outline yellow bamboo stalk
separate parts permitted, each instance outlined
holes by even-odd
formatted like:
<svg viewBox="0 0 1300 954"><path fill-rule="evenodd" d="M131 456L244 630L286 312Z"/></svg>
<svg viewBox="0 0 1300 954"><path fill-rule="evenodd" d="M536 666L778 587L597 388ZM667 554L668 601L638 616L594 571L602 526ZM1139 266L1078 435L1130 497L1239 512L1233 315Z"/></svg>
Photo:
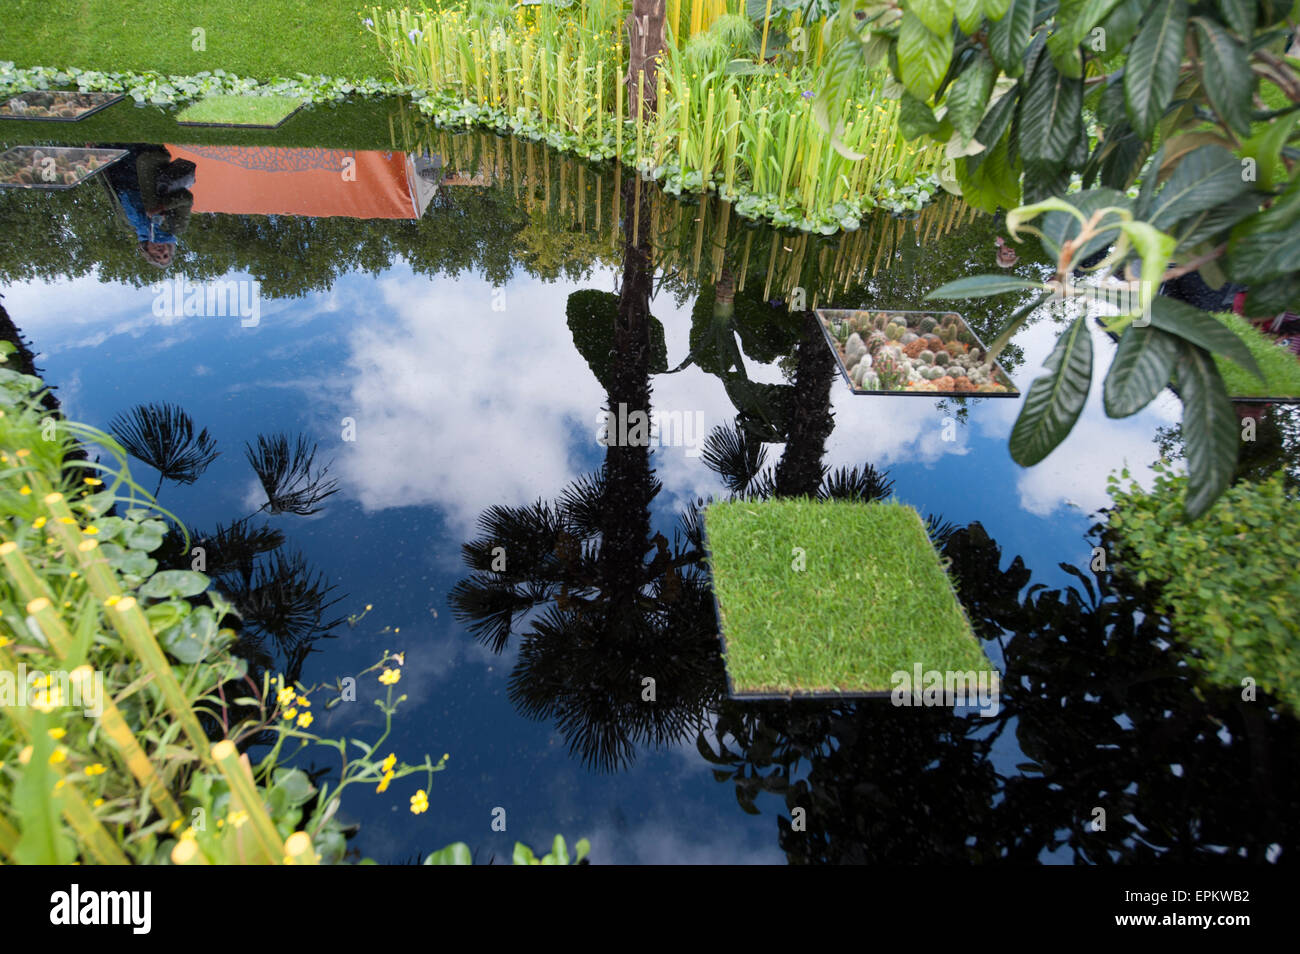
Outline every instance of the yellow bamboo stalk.
<svg viewBox="0 0 1300 954"><path fill-rule="evenodd" d="M284 845L257 791L246 755L241 757L232 741L226 739L211 747L211 756L229 785L233 799L241 810L247 813L260 852L264 854L268 863L279 863L285 855Z"/></svg>
<svg viewBox="0 0 1300 954"><path fill-rule="evenodd" d="M772 0L767 0L764 17L759 63L765 62L765 57L769 31L769 26L772 4Z"/></svg>
<svg viewBox="0 0 1300 954"><path fill-rule="evenodd" d="M304 831L295 831L284 842L286 864L301 865L318 865L317 856L308 833Z"/></svg>

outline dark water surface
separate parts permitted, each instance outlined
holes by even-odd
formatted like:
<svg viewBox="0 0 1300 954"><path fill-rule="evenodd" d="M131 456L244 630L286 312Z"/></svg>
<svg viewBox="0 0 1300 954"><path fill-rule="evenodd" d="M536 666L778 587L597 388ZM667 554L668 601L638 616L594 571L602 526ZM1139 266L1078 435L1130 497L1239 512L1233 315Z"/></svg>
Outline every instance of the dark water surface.
<svg viewBox="0 0 1300 954"><path fill-rule="evenodd" d="M344 814L362 824L353 848L384 863L414 859L457 839L483 859L508 857L513 842L589 837L594 862L1177 861L1218 858L1277 861L1297 846L1296 721L1195 679L1142 597L1088 571L1107 474L1126 466L1145 483L1162 446L1177 450L1178 403L1170 394L1124 421L1104 417L1098 387L1068 441L1035 469L1015 466L1005 444L1021 400L854 396L836 373L820 330L797 307L925 308L924 291L993 265L995 224L944 200L913 224L883 217L852 235L819 240L747 227L716 203L678 204L521 143L471 136L432 138L437 193L410 191L419 219L312 217L328 198L303 169L330 169L335 155L226 154L238 168L299 170L255 187L269 215L201 210L232 198L203 192L205 164L198 162L195 209L168 271L145 264L100 181L60 194L0 192L0 291L69 416L103 428L137 403L179 403L223 452L192 485L164 482L159 499L200 538L245 516L284 535L233 588L248 606L243 645L256 659L311 683L331 683L371 665L385 648L406 652L400 687L407 695L387 749L407 761L450 754L419 817L407 810L417 776L381 794L349 791ZM738 429L767 456L754 486L766 493L815 493L823 473L873 466L902 500L952 525L943 548L968 611L1005 676L998 715L864 703L729 702L691 515L697 502L729 491L700 448L709 431ZM243 445L277 433L306 436L339 484L313 515L270 514ZM180 280L258 282L257 315L173 315ZM663 413L676 446L606 448L597 441L599 412L619 404ZM1039 370L1064 319L1043 313L1018 333L1002 362L1023 393ZM321 735L372 738L382 727L373 673L361 681L357 702L315 713ZM1264 456L1295 466L1294 422L1274 407L1261 425ZM957 308L988 341L1013 304L1002 298ZM617 289L651 296L649 313L618 314ZM1014 271L1032 277L1044 269L1026 250ZM504 540L506 573L483 572ZM134 463L138 481L151 490L158 473ZM790 830L793 808L806 810L807 831ZM642 701L643 677L656 679L657 701ZM506 832L490 828L496 808L505 809ZM1113 347L1096 331L1103 368Z"/></svg>

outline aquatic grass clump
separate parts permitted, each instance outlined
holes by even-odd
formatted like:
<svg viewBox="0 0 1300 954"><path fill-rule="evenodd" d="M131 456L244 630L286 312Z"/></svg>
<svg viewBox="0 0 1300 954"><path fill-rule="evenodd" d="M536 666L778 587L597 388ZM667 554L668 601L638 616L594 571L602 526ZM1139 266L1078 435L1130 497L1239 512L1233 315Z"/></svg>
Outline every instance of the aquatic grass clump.
<svg viewBox="0 0 1300 954"><path fill-rule="evenodd" d="M253 96L219 94L208 96L195 102L181 110L176 117L178 124L230 125L235 126L272 127L278 126L303 105L303 101L294 97L277 95Z"/></svg>
<svg viewBox="0 0 1300 954"><path fill-rule="evenodd" d="M481 18L459 9L417 12L372 10L372 30L398 81L426 91L419 108L443 126L483 126L534 139L593 160L617 159L658 182L671 194L716 194L734 203L742 216L824 234L859 228L862 217L877 205L903 214L918 211L937 193L943 145L908 143L899 130L899 102L883 95L883 84L865 84L859 97L848 104L837 144L812 113L813 66L790 61L762 62L755 52L756 29L745 17L724 7L703 28L681 35L669 28L670 41L652 73L629 77L622 3L567 9L538 4L518 7L507 17ZM637 103L656 102L654 114L638 115ZM682 12L681 17L697 24L703 18Z"/></svg>
<svg viewBox="0 0 1300 954"><path fill-rule="evenodd" d="M889 693L895 672L926 671L990 672L991 668L958 601L921 518L914 509L896 501L866 503L799 498L711 503L703 514L725 648L726 663L735 695L809 693Z"/></svg>

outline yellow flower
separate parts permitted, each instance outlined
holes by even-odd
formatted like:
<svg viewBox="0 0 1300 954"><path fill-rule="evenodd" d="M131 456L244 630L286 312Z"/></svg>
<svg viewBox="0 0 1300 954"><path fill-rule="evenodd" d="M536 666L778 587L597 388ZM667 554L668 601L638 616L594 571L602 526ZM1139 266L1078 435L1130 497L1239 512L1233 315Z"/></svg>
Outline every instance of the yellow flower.
<svg viewBox="0 0 1300 954"><path fill-rule="evenodd" d="M385 773L390 773L394 768L397 761L395 753L391 753L381 764L381 771Z"/></svg>
<svg viewBox="0 0 1300 954"><path fill-rule="evenodd" d="M169 826L169 831L173 833L179 829L181 825L181 819L177 818L172 821Z"/></svg>
<svg viewBox="0 0 1300 954"><path fill-rule="evenodd" d="M311 704L308 698L302 695L297 695L296 700L297 704L302 707L310 707Z"/></svg>
<svg viewBox="0 0 1300 954"><path fill-rule="evenodd" d="M295 698L295 691L289 687L283 687L277 691L277 702L280 706L285 707L292 705Z"/></svg>
<svg viewBox="0 0 1300 954"><path fill-rule="evenodd" d="M303 712L298 716L297 723L298 727L303 728L308 728L311 724L313 720L313 715L309 712Z"/></svg>
<svg viewBox="0 0 1300 954"><path fill-rule="evenodd" d="M97 478L91 477L86 477L82 479L84 483L91 486L98 486L102 485L103 481Z"/></svg>
<svg viewBox="0 0 1300 954"><path fill-rule="evenodd" d="M46 516L39 516L34 520L32 525L34 529L40 529L44 527L47 521Z"/></svg>
<svg viewBox="0 0 1300 954"><path fill-rule="evenodd" d="M283 718L287 720L293 720L298 715L297 708L288 708L282 715Z"/></svg>
<svg viewBox="0 0 1300 954"><path fill-rule="evenodd" d="M30 455L31 451L28 449L19 449L16 453L19 458L22 458Z"/></svg>
<svg viewBox="0 0 1300 954"><path fill-rule="evenodd" d="M376 790L377 793L382 793L386 791L394 777L394 773L391 771L386 771L383 776Z"/></svg>
<svg viewBox="0 0 1300 954"><path fill-rule="evenodd" d="M100 532L98 528L92 525L83 528L82 532L89 535L94 535Z"/></svg>
<svg viewBox="0 0 1300 954"><path fill-rule="evenodd" d="M420 814L428 810L428 800L425 791L421 788L410 800L410 809L413 814Z"/></svg>
<svg viewBox="0 0 1300 954"><path fill-rule="evenodd" d="M48 734L52 739L57 740L61 739L66 736L66 729L59 727L48 730Z"/></svg>
<svg viewBox="0 0 1300 954"><path fill-rule="evenodd" d="M105 773L108 769L101 763L95 763L86 767L85 772L86 775L92 777Z"/></svg>
<svg viewBox="0 0 1300 954"><path fill-rule="evenodd" d="M93 807L101 807L105 803L105 799L101 797L95 799L93 803L92 802Z"/></svg>
<svg viewBox="0 0 1300 954"><path fill-rule="evenodd" d="M232 813L229 817L230 822L237 828L240 827L249 820L248 812L241 810Z"/></svg>
<svg viewBox="0 0 1300 954"><path fill-rule="evenodd" d="M30 486L26 485L20 488L20 494L25 495L30 495L32 492Z"/></svg>
<svg viewBox="0 0 1300 954"><path fill-rule="evenodd" d="M0 634L0 648L3 648L9 645L14 641L9 638Z"/></svg>
<svg viewBox="0 0 1300 954"><path fill-rule="evenodd" d="M67 757L66 751L61 748L57 748L49 757L49 764L56 765L65 761Z"/></svg>
<svg viewBox="0 0 1300 954"><path fill-rule="evenodd" d="M386 668L379 678L379 680L382 684L390 686L395 684L400 680L401 674L400 669L390 669Z"/></svg>

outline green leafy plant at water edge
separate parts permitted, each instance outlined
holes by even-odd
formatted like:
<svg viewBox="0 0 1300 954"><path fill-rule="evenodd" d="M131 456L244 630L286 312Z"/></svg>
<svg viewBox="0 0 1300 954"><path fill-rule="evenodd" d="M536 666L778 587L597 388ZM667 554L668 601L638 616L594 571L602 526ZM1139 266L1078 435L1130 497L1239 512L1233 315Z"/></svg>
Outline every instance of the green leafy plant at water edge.
<svg viewBox="0 0 1300 954"><path fill-rule="evenodd" d="M1174 631L1191 650L1187 660L1219 684L1240 687L1254 683L1274 694L1294 712L1300 712L1300 574L1300 543L1279 528L1293 528L1300 517L1300 503L1286 489L1283 472L1262 483L1240 482L1229 488L1198 521L1187 521L1182 508L1189 481L1157 463L1155 486L1147 493L1128 478L1127 470L1110 478L1108 491L1113 501L1105 538L1115 542L1110 568L1155 591L1159 609L1170 617Z"/></svg>
<svg viewBox="0 0 1300 954"><path fill-rule="evenodd" d="M1267 314L1300 306L1300 182L1293 177L1300 123L1300 61L1286 53L1295 25L1286 6L1236 2L1193 6L1182 0L1105 0L1095 3L1045 3L1040 0L905 0L897 6L858 1L842 4L829 29L835 34L819 86L819 103L831 129L868 70L885 67L900 86L909 135L944 143L963 197L983 209L1008 208L1007 227L1015 238L1022 223L1045 213L1039 238L1059 265L1056 282L1067 289L1082 267L1140 283L1140 310L1152 309L1152 327L1125 329L1136 313L1124 308L1110 329L1123 332L1119 352L1106 379L1106 411L1117 418L1136 412L1176 376L1184 410L1192 491L1186 499L1190 514L1201 513L1228 484L1235 452L1230 409L1212 354L1235 359L1245 350L1235 336L1153 296L1161 282L1198 269L1212 286L1230 279L1249 285L1248 314ZM1089 337L1076 321L1060 338L1046 374L1030 391L1012 439L1012 457L1027 466L1044 458L1071 429L1088 392L1092 363ZM1002 293L999 276L978 276L942 288L944 298ZM1008 335L1025 319L1020 312L1009 320ZM1256 371L1248 352L1243 367Z"/></svg>
<svg viewBox="0 0 1300 954"><path fill-rule="evenodd" d="M1228 394L1233 397L1300 397L1300 360L1286 348L1278 345L1275 340L1259 331L1255 326L1232 313L1223 313L1214 316L1242 340L1254 358L1263 375L1262 380L1229 359L1216 356L1215 361L1223 378Z"/></svg>
<svg viewBox="0 0 1300 954"><path fill-rule="evenodd" d="M374 782L379 792L406 775L424 773L426 785L409 798L412 813L426 812L433 773L444 768L446 759L407 764L381 752L402 696L394 697L403 656L388 653L372 668L387 694L375 702L385 714L385 731L375 741L322 739L307 732L313 721L311 688L248 678L247 664L229 652L237 633L222 624L238 615L201 572L159 569L151 553L163 545L168 521L179 523L130 478L126 451L110 435L59 417L41 404L41 379L0 366L0 736L0 859L18 863L318 864L342 862L346 842L337 814L344 788ZM314 786L303 770L285 764L287 745L334 747L342 760L335 785ZM239 747L273 734L271 751L254 766ZM73 453L80 444L100 447L108 457L95 463ZM13 343L0 341L0 359L14 352ZM19 683L20 665L39 678Z"/></svg>

